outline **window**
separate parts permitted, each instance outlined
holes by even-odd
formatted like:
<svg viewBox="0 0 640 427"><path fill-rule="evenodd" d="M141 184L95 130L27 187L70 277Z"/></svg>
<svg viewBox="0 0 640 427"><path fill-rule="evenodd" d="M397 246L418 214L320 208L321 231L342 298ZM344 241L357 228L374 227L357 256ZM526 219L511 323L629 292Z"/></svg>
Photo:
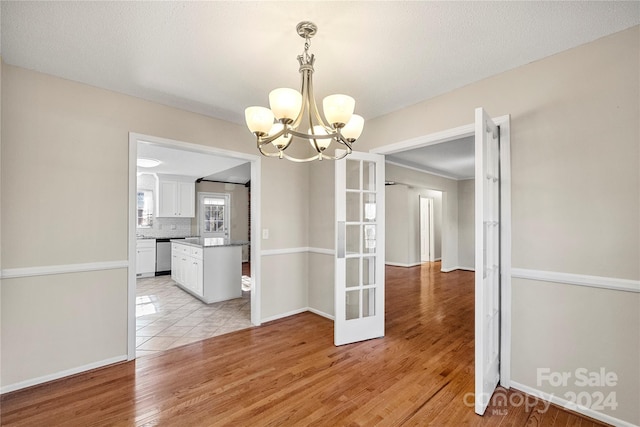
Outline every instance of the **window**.
<svg viewBox="0 0 640 427"><path fill-rule="evenodd" d="M153 225L153 192L150 190L137 190L137 228L151 228Z"/></svg>

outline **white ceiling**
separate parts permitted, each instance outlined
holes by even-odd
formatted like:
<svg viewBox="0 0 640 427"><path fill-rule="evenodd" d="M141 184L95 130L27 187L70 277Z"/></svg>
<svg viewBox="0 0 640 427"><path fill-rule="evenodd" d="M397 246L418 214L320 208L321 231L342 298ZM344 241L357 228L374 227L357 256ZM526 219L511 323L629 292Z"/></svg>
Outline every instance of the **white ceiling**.
<svg viewBox="0 0 640 427"><path fill-rule="evenodd" d="M475 170L475 159L474 136L463 138L446 142L444 143L434 144L423 147L386 155L386 161L418 169L438 175L457 180L473 179Z"/></svg>
<svg viewBox="0 0 640 427"><path fill-rule="evenodd" d="M1 53L6 63L109 89L242 124L244 108L251 105L267 105L269 90L278 87L299 87L297 57L303 51L303 41L295 32L296 23L303 20L314 21L320 29L311 44L311 52L316 55L315 93L318 100L331 93L346 93L356 98L356 112L371 119L479 80L596 39L640 23L640 2L541 1L537 2L314 1L284 2L261 1L163 2L126 1L84 2L45 2L1 1Z"/></svg>
<svg viewBox="0 0 640 427"><path fill-rule="evenodd" d="M138 173L147 173L166 174L188 176L197 179L203 178L211 180L245 184L250 180L250 163L241 160L179 149L169 148L149 143L138 142L138 158L156 159L162 162L158 166L150 168L137 167Z"/></svg>

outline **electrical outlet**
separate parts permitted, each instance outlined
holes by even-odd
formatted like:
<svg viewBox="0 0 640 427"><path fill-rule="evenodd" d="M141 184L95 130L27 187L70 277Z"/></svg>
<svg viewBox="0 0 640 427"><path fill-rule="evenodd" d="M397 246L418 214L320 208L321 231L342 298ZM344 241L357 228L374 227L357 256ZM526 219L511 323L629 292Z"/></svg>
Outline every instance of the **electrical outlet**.
<svg viewBox="0 0 640 427"><path fill-rule="evenodd" d="M262 232L262 238L265 240L269 239L269 229L263 229Z"/></svg>

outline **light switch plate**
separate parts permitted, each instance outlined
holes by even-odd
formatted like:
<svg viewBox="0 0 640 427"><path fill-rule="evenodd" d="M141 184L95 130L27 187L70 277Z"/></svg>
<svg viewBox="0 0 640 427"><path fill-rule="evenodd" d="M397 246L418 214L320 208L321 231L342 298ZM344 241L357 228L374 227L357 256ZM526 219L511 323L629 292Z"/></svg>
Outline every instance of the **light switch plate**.
<svg viewBox="0 0 640 427"><path fill-rule="evenodd" d="M263 229L262 232L262 237L264 240L269 239L269 229Z"/></svg>

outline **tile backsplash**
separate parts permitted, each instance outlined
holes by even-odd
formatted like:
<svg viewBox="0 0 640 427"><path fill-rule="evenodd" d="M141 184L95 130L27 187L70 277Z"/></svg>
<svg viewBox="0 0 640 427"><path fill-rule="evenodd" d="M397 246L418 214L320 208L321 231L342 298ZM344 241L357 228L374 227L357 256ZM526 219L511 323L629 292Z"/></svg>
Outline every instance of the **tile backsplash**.
<svg viewBox="0 0 640 427"><path fill-rule="evenodd" d="M161 218L153 217L153 228L137 228L137 234L147 237L162 238L183 237L192 236L191 227L191 218Z"/></svg>

